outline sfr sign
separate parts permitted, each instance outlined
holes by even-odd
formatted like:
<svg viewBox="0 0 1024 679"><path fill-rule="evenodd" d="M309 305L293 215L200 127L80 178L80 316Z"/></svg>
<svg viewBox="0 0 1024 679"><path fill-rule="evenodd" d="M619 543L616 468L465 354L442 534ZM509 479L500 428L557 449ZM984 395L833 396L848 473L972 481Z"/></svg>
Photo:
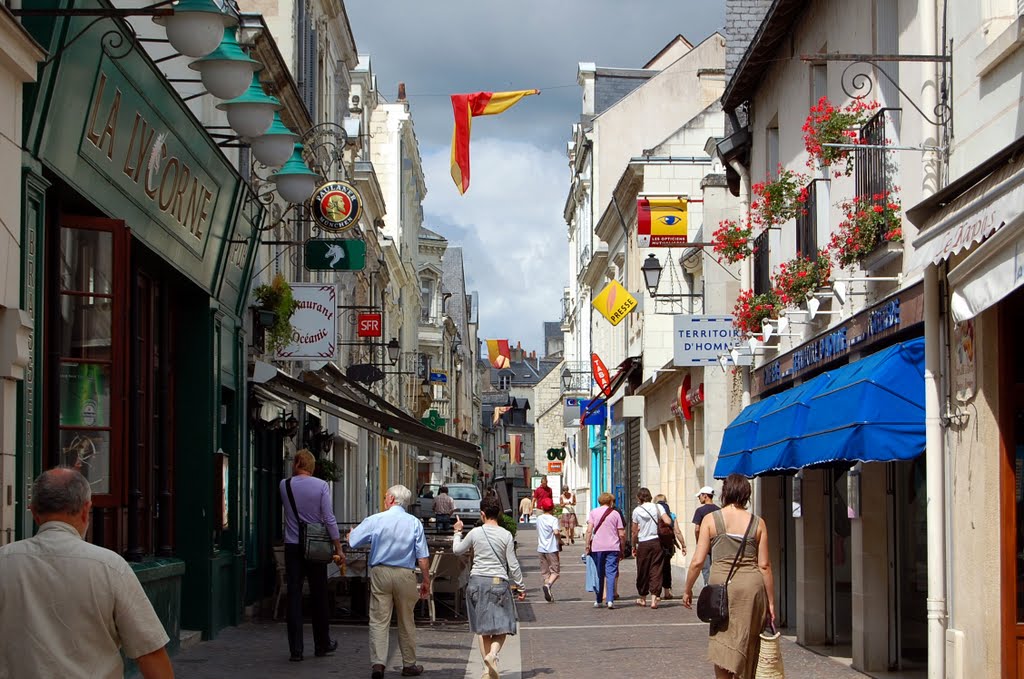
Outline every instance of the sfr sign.
<svg viewBox="0 0 1024 679"><path fill-rule="evenodd" d="M382 337L382 319L380 313L360 313L357 317L357 333L358 337Z"/></svg>

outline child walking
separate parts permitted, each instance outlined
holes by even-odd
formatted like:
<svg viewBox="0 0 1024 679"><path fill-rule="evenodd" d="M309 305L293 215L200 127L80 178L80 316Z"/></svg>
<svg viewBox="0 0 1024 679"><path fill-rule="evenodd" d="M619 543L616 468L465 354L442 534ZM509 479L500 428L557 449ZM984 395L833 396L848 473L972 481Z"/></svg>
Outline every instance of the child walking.
<svg viewBox="0 0 1024 679"><path fill-rule="evenodd" d="M540 559L540 567L543 580L542 590L546 601L553 603L552 585L558 580L560 573L560 547L559 543L560 531L560 522L553 514L553 499L545 498L540 501L538 508L543 512L536 521L538 541L537 549Z"/></svg>

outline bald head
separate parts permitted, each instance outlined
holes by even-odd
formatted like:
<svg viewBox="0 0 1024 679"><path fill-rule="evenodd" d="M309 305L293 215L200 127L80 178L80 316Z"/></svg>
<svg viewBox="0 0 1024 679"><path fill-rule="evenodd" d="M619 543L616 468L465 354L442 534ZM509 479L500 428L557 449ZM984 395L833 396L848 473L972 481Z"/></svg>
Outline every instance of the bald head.
<svg viewBox="0 0 1024 679"><path fill-rule="evenodd" d="M49 521L62 521L75 527L84 536L88 525L88 517L91 506L91 487L87 479L76 470L64 467L58 467L42 472L34 482L31 510L35 520L40 525Z"/></svg>

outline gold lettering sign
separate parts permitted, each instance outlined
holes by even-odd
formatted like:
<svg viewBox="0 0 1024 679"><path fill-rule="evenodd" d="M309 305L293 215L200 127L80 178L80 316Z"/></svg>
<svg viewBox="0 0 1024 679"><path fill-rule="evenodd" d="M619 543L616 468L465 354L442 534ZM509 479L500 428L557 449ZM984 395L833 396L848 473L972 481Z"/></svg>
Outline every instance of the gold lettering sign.
<svg viewBox="0 0 1024 679"><path fill-rule="evenodd" d="M109 175L114 180L118 171L127 177L129 190L137 186L136 197L149 204L164 217L163 222L173 221L190 237L184 240L194 249L198 249L208 229L217 189L193 160L173 148L181 144L168 145L168 141L178 141L165 130L159 129L160 122L141 108L125 107L123 91L110 82L107 74L101 71L93 93L86 126L85 141L110 162Z"/></svg>

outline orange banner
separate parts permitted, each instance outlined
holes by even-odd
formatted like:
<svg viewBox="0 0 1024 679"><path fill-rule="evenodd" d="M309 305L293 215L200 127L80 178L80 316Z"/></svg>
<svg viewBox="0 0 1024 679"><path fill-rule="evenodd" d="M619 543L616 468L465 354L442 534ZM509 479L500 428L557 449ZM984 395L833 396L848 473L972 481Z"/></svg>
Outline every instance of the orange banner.
<svg viewBox="0 0 1024 679"><path fill-rule="evenodd" d="M460 194L464 194L469 187L470 177L470 157L469 148L472 120L475 116L499 114L518 103L523 97L540 93L539 89L521 91L499 92L479 92L471 94L455 94L451 96L454 118L454 125L451 148L451 175Z"/></svg>

